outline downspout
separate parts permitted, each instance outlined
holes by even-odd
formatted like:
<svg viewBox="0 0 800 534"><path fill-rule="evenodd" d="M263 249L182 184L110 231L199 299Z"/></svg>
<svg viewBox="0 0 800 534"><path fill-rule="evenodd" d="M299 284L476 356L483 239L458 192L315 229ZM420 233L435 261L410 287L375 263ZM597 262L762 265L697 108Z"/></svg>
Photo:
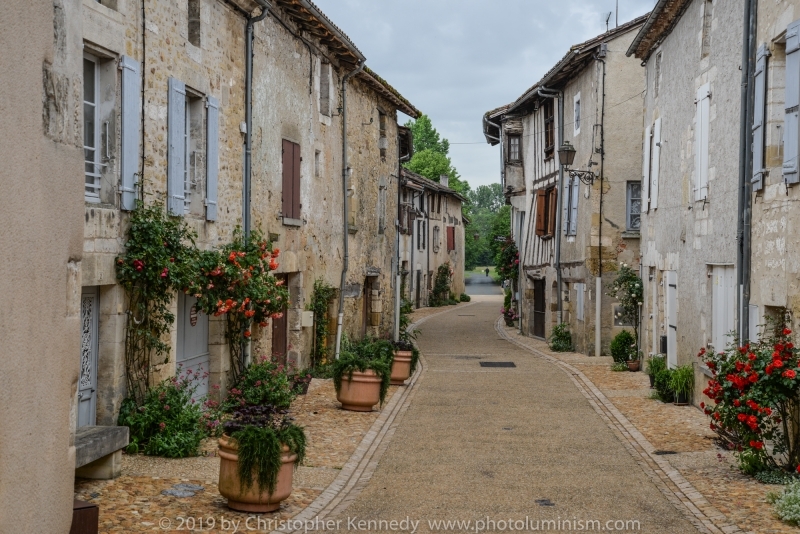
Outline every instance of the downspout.
<svg viewBox="0 0 800 534"><path fill-rule="evenodd" d="M395 297L394 332L393 337L394 341L399 341L400 327L400 313L402 297L400 292L401 278L400 232L402 215L401 204L401 187L403 186L402 169L402 164L410 159L410 156L399 157L398 158L398 167L397 174L398 178L397 197L397 217L395 225L396 234ZM398 135L397 146L398 156L399 156L400 146L399 137Z"/></svg>
<svg viewBox="0 0 800 534"><path fill-rule="evenodd" d="M344 302L344 294L349 258L349 230L348 225L349 213L347 196L349 180L347 130L347 83L349 79L359 73L365 66L363 59L355 69L342 78L342 159L343 224L343 262L339 292L339 307L335 346L335 358L339 360L343 324Z"/></svg>
<svg viewBox="0 0 800 534"><path fill-rule="evenodd" d="M604 124L605 108L606 86L606 62L601 58L595 55L595 59L601 62L603 66L603 76L602 83L603 89L601 103L600 146L600 156L601 160L600 167L599 218L599 228L598 232L599 236L598 247L598 276L596 280L595 325L595 356L600 358L601 354L602 306L602 277L603 273L602 256L602 232L603 214L604 158L605 154L604 149ZM639 339L638 330L637 332L637 340Z"/></svg>
<svg viewBox="0 0 800 534"><path fill-rule="evenodd" d="M252 167L251 163L252 147L252 114L253 56L253 42L254 38L253 31L254 24L264 19L272 5L265 0L257 0L262 12L256 17L249 16L246 21L245 56L246 79L245 92L245 99L246 127L245 138L243 192L243 205L242 220L245 242L249 239L251 228L251 196L250 192L251 186L251 173ZM247 338L242 349L243 361L245 366L249 365L251 354L251 341Z"/></svg>
<svg viewBox="0 0 800 534"><path fill-rule="evenodd" d="M563 312L561 258L562 212L564 180L564 170L563 165L559 165L558 190L557 194L558 206L556 217L556 239L555 264L557 279L557 324L562 323ZM564 143L564 113L563 92L561 91L547 89L546 87L542 87L537 90L538 95L545 98L554 98L558 99L559 128L557 145L559 147Z"/></svg>
<svg viewBox="0 0 800 534"><path fill-rule="evenodd" d="M739 339L742 344L749 338L750 259L751 235L750 225L752 185L748 171L752 168L752 134L753 100L754 96L750 86L755 50L755 31L757 11L757 4L755 0L745 0L744 4L742 61L739 166L738 224L737 233L737 268L739 328Z"/></svg>

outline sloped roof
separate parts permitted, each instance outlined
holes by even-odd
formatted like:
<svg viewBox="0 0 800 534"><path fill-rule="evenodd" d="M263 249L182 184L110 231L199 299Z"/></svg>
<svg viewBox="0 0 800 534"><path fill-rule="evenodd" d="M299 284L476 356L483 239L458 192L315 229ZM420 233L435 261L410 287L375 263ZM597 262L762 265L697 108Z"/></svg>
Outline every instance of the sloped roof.
<svg viewBox="0 0 800 534"><path fill-rule="evenodd" d="M359 77L385 98L391 102L401 111L407 115L415 119L419 117L422 113L385 80L371 69L365 66Z"/></svg>
<svg viewBox="0 0 800 534"><path fill-rule="evenodd" d="M626 53L627 56L633 56L646 61L653 51L671 32L692 0L659 0L656 4Z"/></svg>
<svg viewBox="0 0 800 534"><path fill-rule="evenodd" d="M454 196L461 200L463 202L467 202L467 199L454 190L439 183L429 179L428 178L413 172L403 167L401 170L401 176L417 184L429 189Z"/></svg>

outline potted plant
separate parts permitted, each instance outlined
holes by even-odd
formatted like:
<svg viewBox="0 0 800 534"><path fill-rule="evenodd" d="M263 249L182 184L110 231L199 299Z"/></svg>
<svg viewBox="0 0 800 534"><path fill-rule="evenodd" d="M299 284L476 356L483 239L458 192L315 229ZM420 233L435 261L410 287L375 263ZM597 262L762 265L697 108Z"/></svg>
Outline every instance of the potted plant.
<svg viewBox="0 0 800 534"><path fill-rule="evenodd" d="M646 372L649 377L650 383L650 387L652 390L655 386L655 380L658 373L666 369L666 363L665 358L661 355L654 355L648 360Z"/></svg>
<svg viewBox="0 0 800 534"><path fill-rule="evenodd" d="M419 358L419 351L410 340L404 340L402 339L394 343L394 354L392 362L391 375L391 385L403 385L408 378L414 374Z"/></svg>
<svg viewBox="0 0 800 534"><path fill-rule="evenodd" d="M343 338L340 358L334 362L332 371L337 397L344 410L359 411L371 411L376 404L383 404L391 379L391 370L394 348L391 342L384 340L374 340L366 339L357 343L351 343Z"/></svg>
<svg viewBox="0 0 800 534"><path fill-rule="evenodd" d="M675 394L675 399L674 404L679 405L688 405L693 390L694 380L694 373L692 365L684 365L678 367L672 372L670 385Z"/></svg>
<svg viewBox="0 0 800 534"><path fill-rule="evenodd" d="M293 469L305 457L306 437L303 429L292 422L285 412L272 406L246 406L236 411L224 425L224 434L219 440L220 471L218 488L221 495L228 499L228 506L232 509L245 512L258 513L270 512L279 509L280 503L291 495Z"/></svg>

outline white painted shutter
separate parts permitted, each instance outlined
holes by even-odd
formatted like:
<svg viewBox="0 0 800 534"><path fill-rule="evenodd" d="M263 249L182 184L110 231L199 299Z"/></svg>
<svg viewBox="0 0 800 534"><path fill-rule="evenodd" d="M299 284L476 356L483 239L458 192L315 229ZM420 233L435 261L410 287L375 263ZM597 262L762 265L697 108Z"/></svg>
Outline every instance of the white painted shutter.
<svg viewBox="0 0 800 534"><path fill-rule="evenodd" d="M184 185L185 149L184 151L186 92L184 83L174 78L169 78L168 86L169 90L168 97L168 169L167 176L168 212L172 215L184 215Z"/></svg>
<svg viewBox="0 0 800 534"><path fill-rule="evenodd" d="M217 212L219 160L219 100L211 96L207 96L206 102L207 112L207 136L206 159L206 197L205 201L206 211L206 219L209 221L217 221Z"/></svg>
<svg viewBox="0 0 800 534"><path fill-rule="evenodd" d="M752 128L752 135L753 151L752 182L753 190L759 190L763 188L764 165L765 126L766 80L766 74L767 58L770 54L766 44L762 44L757 51L756 66L754 76L754 116Z"/></svg>
<svg viewBox="0 0 800 534"><path fill-rule="evenodd" d="M697 91L696 110L695 139L695 161L696 165L695 174L695 191L694 200L702 200L707 198L708 190L709 152L709 129L710 107L710 88L709 84L705 84Z"/></svg>
<svg viewBox="0 0 800 534"><path fill-rule="evenodd" d="M798 130L800 126L798 119L798 108L800 104L800 19L789 24L786 37L785 106L783 175L786 183L797 183L800 179L798 172Z"/></svg>
<svg viewBox="0 0 800 534"><path fill-rule="evenodd" d="M580 181L578 177L574 177L572 183L570 201L570 216L569 235L576 235L577 231L578 205L578 200L580 189Z"/></svg>
<svg viewBox="0 0 800 534"><path fill-rule="evenodd" d="M561 201L562 205L562 221L563 233L568 236L569 232L570 223L569 225L570 206L571 178L567 175L564 179L564 184L563 193Z"/></svg>
<svg viewBox="0 0 800 534"><path fill-rule="evenodd" d="M659 177L660 171L660 157L661 131L662 121L659 117L655 122L653 129L652 148L652 159L649 194L649 209L656 209L658 205Z"/></svg>
<svg viewBox="0 0 800 534"><path fill-rule="evenodd" d="M649 196L650 174L651 152L651 126L647 126L644 133L643 146L643 153L642 190L642 212L645 213L649 211Z"/></svg>
<svg viewBox="0 0 800 534"><path fill-rule="evenodd" d="M120 173L121 209L129 211L136 208L136 188L139 165L139 160L141 136L141 86L140 63L127 56L121 56L120 60L121 78L121 144Z"/></svg>

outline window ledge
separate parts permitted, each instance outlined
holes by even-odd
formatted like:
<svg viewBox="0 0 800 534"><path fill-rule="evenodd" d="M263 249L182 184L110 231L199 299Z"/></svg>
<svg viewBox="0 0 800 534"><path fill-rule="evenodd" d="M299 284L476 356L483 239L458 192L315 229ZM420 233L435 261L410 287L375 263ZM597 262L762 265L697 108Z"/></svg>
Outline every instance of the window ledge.
<svg viewBox="0 0 800 534"><path fill-rule="evenodd" d="M628 230L622 232L621 237L627 239L640 239L641 236L640 231Z"/></svg>
<svg viewBox="0 0 800 534"><path fill-rule="evenodd" d="M298 227L302 226L302 220L298 219L295 219L287 217L283 217L282 220L283 225L286 226Z"/></svg>
<svg viewBox="0 0 800 534"><path fill-rule="evenodd" d="M353 235L357 233L358 229L356 225L348 224L348 233Z"/></svg>

